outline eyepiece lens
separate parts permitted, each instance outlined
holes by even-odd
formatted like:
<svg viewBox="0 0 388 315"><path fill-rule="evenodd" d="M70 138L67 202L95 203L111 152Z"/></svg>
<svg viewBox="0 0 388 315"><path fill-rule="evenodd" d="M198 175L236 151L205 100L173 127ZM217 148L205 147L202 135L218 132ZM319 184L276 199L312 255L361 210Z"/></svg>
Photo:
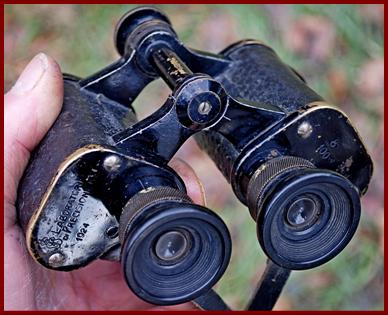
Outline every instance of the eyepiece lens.
<svg viewBox="0 0 388 315"><path fill-rule="evenodd" d="M123 209L120 221L122 245L121 262L126 282L132 291L143 300L156 305L170 305L183 303L197 298L209 290L220 279L226 268L230 258L231 250L231 240L226 226L216 214L207 209L181 197L184 192L169 190L167 195L166 189L161 188L136 195L139 199L128 203ZM176 199L160 199L165 196Z"/></svg>
<svg viewBox="0 0 388 315"><path fill-rule="evenodd" d="M160 236L156 243L155 248L155 252L158 258L168 262L175 261L183 256L187 252L188 248L188 242L184 234L178 231L169 231Z"/></svg>
<svg viewBox="0 0 388 315"><path fill-rule="evenodd" d="M293 227L297 228L301 228L313 224L318 217L319 213L318 207L315 201L308 197L301 197L292 203L287 212L287 222Z"/></svg>
<svg viewBox="0 0 388 315"><path fill-rule="evenodd" d="M257 230L260 243L267 255L276 263L285 268L296 270L308 269L321 265L336 256L349 242L356 230L360 216L360 199L357 187L345 177L329 170L313 169L294 170L281 180L275 183L271 190L268 190L257 219Z"/></svg>

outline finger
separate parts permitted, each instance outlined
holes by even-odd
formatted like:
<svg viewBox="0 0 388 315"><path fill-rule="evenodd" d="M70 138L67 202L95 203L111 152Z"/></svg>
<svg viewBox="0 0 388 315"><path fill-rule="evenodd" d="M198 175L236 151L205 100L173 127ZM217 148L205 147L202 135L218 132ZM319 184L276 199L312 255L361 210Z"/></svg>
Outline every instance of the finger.
<svg viewBox="0 0 388 315"><path fill-rule="evenodd" d="M59 113L62 105L63 97L63 84L62 75L59 67L53 59L42 53L34 57L24 70L15 84L12 88L4 97L5 106L4 111L4 174L5 188L4 193L5 201L11 204L15 202L18 183L27 164L30 154L33 149L41 140L55 120ZM10 220L13 220L14 214L6 214L11 216Z"/></svg>
<svg viewBox="0 0 388 315"><path fill-rule="evenodd" d="M202 205L206 206L206 202L205 195L203 185L194 171L191 166L179 158L174 158L169 164L178 174L182 179L186 186L188 196L194 201L192 202Z"/></svg>

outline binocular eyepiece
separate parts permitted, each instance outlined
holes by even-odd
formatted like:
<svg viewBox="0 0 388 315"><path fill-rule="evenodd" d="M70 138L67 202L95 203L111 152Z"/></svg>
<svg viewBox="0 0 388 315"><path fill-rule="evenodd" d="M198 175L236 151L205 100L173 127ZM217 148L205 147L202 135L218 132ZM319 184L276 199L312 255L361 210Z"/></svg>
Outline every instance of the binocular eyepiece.
<svg viewBox="0 0 388 315"><path fill-rule="evenodd" d="M193 136L199 145L212 159L231 185L236 196L247 206L256 225L259 243L270 260L256 296L266 302L265 309L272 308L291 270L309 269L325 263L342 251L354 235L360 219L360 197L366 192L372 172L372 162L358 134L345 114L327 103L309 87L296 71L282 62L271 48L256 40L246 40L233 44L218 54L212 54L187 48L180 42L167 17L155 8L143 7L131 11L120 20L115 32L115 43L121 59L85 79L64 75L65 97L61 114L34 154L24 176L18 196L19 217L26 234L27 245L32 257L45 267L60 271L69 271L84 266L97 258L121 261L124 277L130 289L143 300L158 305L169 305L194 300L205 309L228 309L211 289L225 272L231 256L231 240L227 227L215 212L193 203L187 195L183 180L167 164L186 140ZM160 76L173 91L163 105L151 115L138 121L131 103L147 85Z"/></svg>
<svg viewBox="0 0 388 315"><path fill-rule="evenodd" d="M120 219L120 239L122 246L121 261L127 283L134 293L146 301L156 304L163 305L176 304L191 300L209 291L214 284L223 274L228 264L231 251L231 243L229 233L223 221L214 213L203 207L194 204L186 195L179 191L167 188L161 188L138 194L131 199L125 207Z"/></svg>
<svg viewBox="0 0 388 315"><path fill-rule="evenodd" d="M317 169L307 160L287 156L272 159L260 167L251 178L248 188L248 203L251 214L257 223L257 231L259 242L269 258L281 266L295 270L312 268L320 265L337 255L348 243L356 230L360 217L360 203L357 189L351 182L341 175L328 170Z"/></svg>

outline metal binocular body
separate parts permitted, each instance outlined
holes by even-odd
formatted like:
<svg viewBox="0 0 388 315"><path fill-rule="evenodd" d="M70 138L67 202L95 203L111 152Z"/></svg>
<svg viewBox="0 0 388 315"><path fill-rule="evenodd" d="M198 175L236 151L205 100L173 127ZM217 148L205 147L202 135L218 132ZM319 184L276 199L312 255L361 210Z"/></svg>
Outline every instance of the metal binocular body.
<svg viewBox="0 0 388 315"><path fill-rule="evenodd" d="M357 132L343 112L328 104L308 86L301 75L280 60L271 48L257 40L243 40L228 47L217 55L188 48L179 40L167 17L155 8L143 7L129 12L119 21L114 39L121 59L85 79L64 74L65 92L63 109L55 123L33 155L18 194L18 211L30 254L42 266L59 271L69 271L82 267L99 258L120 261L128 287L143 300L158 305L171 305L193 300L204 309L228 309L227 304L211 289L228 267L232 246L228 229L219 216L207 208L194 204L187 194L183 181L168 163L185 141L193 135L201 148L208 154L231 185L236 196L247 207L257 226L258 240L269 261L249 309L271 309L291 271L314 268L330 260L343 250L355 233L360 219L360 197L366 192L372 173L372 162ZM138 122L132 103L148 83L161 77L172 90L164 104L151 115Z"/></svg>

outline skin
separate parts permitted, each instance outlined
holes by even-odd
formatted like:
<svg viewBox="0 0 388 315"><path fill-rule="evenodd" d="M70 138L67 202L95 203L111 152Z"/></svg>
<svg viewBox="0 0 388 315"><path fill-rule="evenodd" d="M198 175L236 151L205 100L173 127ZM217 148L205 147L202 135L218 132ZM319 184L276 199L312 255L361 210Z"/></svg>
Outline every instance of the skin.
<svg viewBox="0 0 388 315"><path fill-rule="evenodd" d="M195 309L194 305L190 303L169 307L158 307L145 303L134 295L125 284L119 262L97 260L86 267L72 272L57 272L49 270L34 262L28 253L25 243L25 237L17 221L15 204L19 182L29 160L31 151L36 147L47 132L60 112L63 100L63 83L60 68L54 60L45 54L39 54L32 59L23 72L12 89L4 97L4 131L4 229L5 263L4 268L5 290L4 301L6 310L34 310L38 309L61 310L95 310L174 309ZM170 163L185 182L189 195L195 203L205 204L202 186L193 170L182 160L176 159Z"/></svg>

